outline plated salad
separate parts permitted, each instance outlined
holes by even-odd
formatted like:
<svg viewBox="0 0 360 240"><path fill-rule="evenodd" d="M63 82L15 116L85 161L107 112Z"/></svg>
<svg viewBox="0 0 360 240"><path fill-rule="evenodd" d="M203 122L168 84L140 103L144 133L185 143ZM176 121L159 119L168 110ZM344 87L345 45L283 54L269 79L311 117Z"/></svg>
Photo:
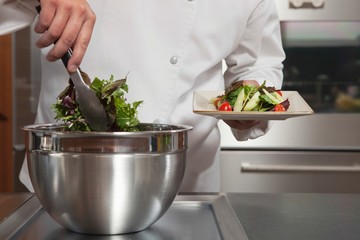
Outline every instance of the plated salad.
<svg viewBox="0 0 360 240"><path fill-rule="evenodd" d="M110 79L106 79L102 80L96 77L91 83L87 73L81 72L84 80L95 93L103 105L107 115L108 124L108 131L138 131L137 127L140 122L137 116L137 108L141 105L143 101L136 101L130 104L125 97L125 95L128 91L128 86L126 83L126 78L118 80L114 80L114 77L111 75ZM60 94L57 99L57 101L53 106L56 115L54 119L64 122L67 131L93 131L86 122L84 117L83 117L76 101L76 90L70 78L69 80L69 84Z"/></svg>
<svg viewBox="0 0 360 240"><path fill-rule="evenodd" d="M273 87L265 87L266 81L264 81L262 85L258 86L254 85L244 85L243 82L235 82L226 90L224 94L216 97L212 101L218 111L232 111L236 112L249 111L255 111L264 112L269 111L282 112L287 111L290 105L288 98L284 99L281 91L276 89Z"/></svg>

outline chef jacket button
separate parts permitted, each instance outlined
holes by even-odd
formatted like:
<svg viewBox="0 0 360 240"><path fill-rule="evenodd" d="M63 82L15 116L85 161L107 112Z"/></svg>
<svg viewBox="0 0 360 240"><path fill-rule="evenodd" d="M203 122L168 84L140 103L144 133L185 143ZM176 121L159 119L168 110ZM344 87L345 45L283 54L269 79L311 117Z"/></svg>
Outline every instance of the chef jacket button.
<svg viewBox="0 0 360 240"><path fill-rule="evenodd" d="M176 56L172 56L170 59L170 63L175 65L176 64L178 63L179 58Z"/></svg>

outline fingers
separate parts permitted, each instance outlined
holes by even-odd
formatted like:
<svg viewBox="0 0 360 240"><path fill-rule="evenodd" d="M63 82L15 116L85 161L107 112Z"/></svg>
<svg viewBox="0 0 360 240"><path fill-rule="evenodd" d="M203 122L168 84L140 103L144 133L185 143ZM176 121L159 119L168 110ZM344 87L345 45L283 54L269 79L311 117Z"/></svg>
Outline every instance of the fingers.
<svg viewBox="0 0 360 240"><path fill-rule="evenodd" d="M56 43L52 49L47 57L47 60L52 61L58 60L62 55L59 54L68 49L75 40L77 36L76 29L79 26L69 26L68 22L70 17L70 12L59 9L56 10L56 14L54 8L50 8L47 12L46 8L41 11L39 16L39 20L35 26L34 31L38 33L42 33L41 37L36 41L36 46L40 48L44 48ZM68 43L64 45L64 38L66 38ZM68 34L71 29L73 33ZM68 25L67 30L66 27L67 23Z"/></svg>
<svg viewBox="0 0 360 240"><path fill-rule="evenodd" d="M95 15L85 0L41 0L41 11L37 22L34 29L35 32L42 34L36 43L36 46L40 48L44 48L54 44L54 45L48 53L46 57L47 61L55 61L61 58L69 48L73 48L73 53L68 63L68 71L73 72L80 64L85 54L90 41L96 18Z"/></svg>
<svg viewBox="0 0 360 240"><path fill-rule="evenodd" d="M244 86L245 85L250 85L259 86L259 83L255 80L242 80Z"/></svg>
<svg viewBox="0 0 360 240"><path fill-rule="evenodd" d="M44 9L47 9L44 11L40 11L39 15L38 20L34 28L34 31L38 33L43 33L47 31L52 21L55 16L55 6L50 6Z"/></svg>
<svg viewBox="0 0 360 240"><path fill-rule="evenodd" d="M78 66L80 65L88 47L92 35L92 31L94 27L95 21L95 15L92 16L94 16L94 20L90 21L85 21L82 26L80 32L79 32L74 45L73 46L73 51L72 56L69 61L68 64L68 70L71 72L75 71Z"/></svg>
<svg viewBox="0 0 360 240"><path fill-rule="evenodd" d="M234 128L240 130L246 130L251 128L259 124L262 121L256 120L240 120L242 121L234 120L224 120L224 122L232 128Z"/></svg>

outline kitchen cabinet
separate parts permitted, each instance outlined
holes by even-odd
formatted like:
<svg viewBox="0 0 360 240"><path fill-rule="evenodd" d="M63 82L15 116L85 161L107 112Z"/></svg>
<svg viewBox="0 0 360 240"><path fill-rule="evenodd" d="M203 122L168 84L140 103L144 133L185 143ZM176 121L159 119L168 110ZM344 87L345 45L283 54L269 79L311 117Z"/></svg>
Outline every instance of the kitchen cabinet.
<svg viewBox="0 0 360 240"><path fill-rule="evenodd" d="M360 193L360 152L356 151L291 151L281 150L277 151L273 150L227 150L221 152L221 191L226 192L257 192L280 193L290 192L301 193Z"/></svg>
<svg viewBox="0 0 360 240"><path fill-rule="evenodd" d="M1 85L0 90L0 144L1 148L0 163L0 192L9 192L13 191L13 178L12 143L12 68L11 45L11 35L7 35L3 36L0 36L0 85Z"/></svg>

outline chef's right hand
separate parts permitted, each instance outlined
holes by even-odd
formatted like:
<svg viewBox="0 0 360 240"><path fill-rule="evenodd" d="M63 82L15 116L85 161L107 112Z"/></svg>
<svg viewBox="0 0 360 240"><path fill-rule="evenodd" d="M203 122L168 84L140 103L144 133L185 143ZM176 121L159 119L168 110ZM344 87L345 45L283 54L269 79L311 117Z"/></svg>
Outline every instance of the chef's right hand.
<svg viewBox="0 0 360 240"><path fill-rule="evenodd" d="M72 57L70 59L67 67L69 72L74 72L81 63L86 51L91 38L96 19L96 17L86 0L40 0L41 6L41 11L39 15L38 21L35 26L34 31L38 33L42 34L36 43L36 46L40 48L44 48L49 46L54 43L54 47L49 51L46 57L47 61L55 61L61 58L66 53L69 48L73 49Z"/></svg>

